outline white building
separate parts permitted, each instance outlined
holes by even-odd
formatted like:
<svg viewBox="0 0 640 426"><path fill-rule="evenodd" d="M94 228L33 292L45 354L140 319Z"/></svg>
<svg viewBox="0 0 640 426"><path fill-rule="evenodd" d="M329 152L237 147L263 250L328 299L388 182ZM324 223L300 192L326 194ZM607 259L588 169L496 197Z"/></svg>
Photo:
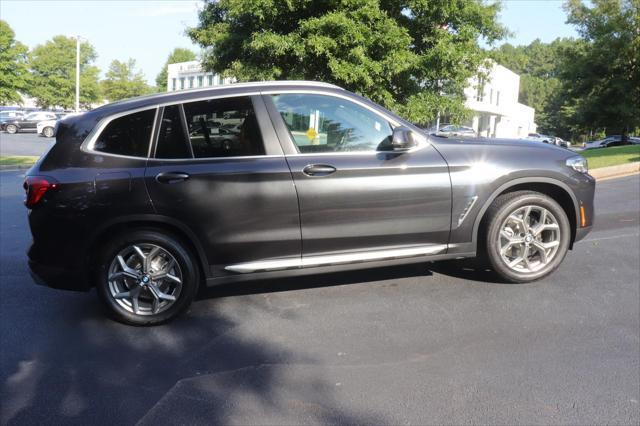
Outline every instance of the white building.
<svg viewBox="0 0 640 426"><path fill-rule="evenodd" d="M535 109L518 102L520 76L499 64L493 63L486 79L479 80L477 77L470 80L470 84L464 91L466 98L465 106L474 112L473 118L466 124L477 132L478 136L485 137L510 138L525 138L528 134L536 132L536 125L534 121Z"/></svg>
<svg viewBox="0 0 640 426"><path fill-rule="evenodd" d="M167 91L172 91L188 89L223 85L231 83L233 80L230 78L222 78L217 74L210 72L204 72L199 61L180 62L179 63L169 64L167 71Z"/></svg>

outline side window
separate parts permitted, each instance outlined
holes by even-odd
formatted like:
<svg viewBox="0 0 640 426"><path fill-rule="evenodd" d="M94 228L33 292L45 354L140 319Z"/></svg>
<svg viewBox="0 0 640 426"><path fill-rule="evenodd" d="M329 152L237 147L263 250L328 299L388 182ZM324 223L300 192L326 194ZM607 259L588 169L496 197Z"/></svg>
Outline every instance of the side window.
<svg viewBox="0 0 640 426"><path fill-rule="evenodd" d="M147 157L151 133L156 109L152 109L131 114L114 119L105 127L98 137L93 147L95 151L113 154L140 157Z"/></svg>
<svg viewBox="0 0 640 426"><path fill-rule="evenodd" d="M192 155L186 139L181 117L181 113L179 105L174 105L165 107L159 132L155 157L167 159L192 158Z"/></svg>
<svg viewBox="0 0 640 426"><path fill-rule="evenodd" d="M374 151L381 143L389 140L392 135L392 127L388 122L376 114L352 102L332 96L305 94L282 94L273 96L274 102L289 130L300 153L328 152L341 152Z"/></svg>
<svg viewBox="0 0 640 426"><path fill-rule="evenodd" d="M200 158L261 155L265 153L264 145L258 124L250 97L235 97L233 98L215 99L184 104L189 136L194 156Z"/></svg>

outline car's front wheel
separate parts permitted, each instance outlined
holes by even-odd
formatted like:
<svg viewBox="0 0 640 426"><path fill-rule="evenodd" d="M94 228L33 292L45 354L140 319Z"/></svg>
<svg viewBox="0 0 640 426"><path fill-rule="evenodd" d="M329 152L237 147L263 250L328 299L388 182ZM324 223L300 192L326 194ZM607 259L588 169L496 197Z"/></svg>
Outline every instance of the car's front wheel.
<svg viewBox="0 0 640 426"><path fill-rule="evenodd" d="M486 234L485 251L492 267L501 277L511 282L530 282L541 278L551 273L560 265L568 250L571 236L570 223L564 210L555 200L541 193L530 191L518 191L498 197L487 212L488 226Z"/></svg>
<svg viewBox="0 0 640 426"><path fill-rule="evenodd" d="M8 125L7 125L5 129L7 132L8 133L13 134L17 133L18 129L16 125L10 124Z"/></svg>
<svg viewBox="0 0 640 426"><path fill-rule="evenodd" d="M97 272L97 288L99 296L116 320L132 325L150 325L162 323L173 318L189 306L197 291L199 280L198 268L190 252L180 240L170 235L154 230L139 230L120 234L107 245L99 257Z"/></svg>
<svg viewBox="0 0 640 426"><path fill-rule="evenodd" d="M45 137L49 138L53 137L54 133L54 128L49 126L47 127L45 127L42 132Z"/></svg>

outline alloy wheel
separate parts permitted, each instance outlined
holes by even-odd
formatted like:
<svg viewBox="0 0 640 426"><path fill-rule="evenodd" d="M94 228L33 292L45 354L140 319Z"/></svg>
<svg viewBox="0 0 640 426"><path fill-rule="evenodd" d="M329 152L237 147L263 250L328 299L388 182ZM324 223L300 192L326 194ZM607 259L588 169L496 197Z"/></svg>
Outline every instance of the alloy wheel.
<svg viewBox="0 0 640 426"><path fill-rule="evenodd" d="M111 262L108 272L108 287L111 296L119 306L131 313L138 315L155 315L170 308L178 300L182 288L183 276L179 265L173 255L163 248L154 244L142 243L129 246L119 252Z"/></svg>
<svg viewBox="0 0 640 426"><path fill-rule="evenodd" d="M538 272L547 266L557 254L561 239L560 227L556 218L550 211L543 207L536 205L528 205L519 208L508 215L501 225L498 237L498 245L500 252L500 257L507 267L516 272L526 274Z"/></svg>
<svg viewBox="0 0 640 426"><path fill-rule="evenodd" d="M44 127L43 133L47 138L52 137L54 133L54 129L50 127L46 127L45 129Z"/></svg>

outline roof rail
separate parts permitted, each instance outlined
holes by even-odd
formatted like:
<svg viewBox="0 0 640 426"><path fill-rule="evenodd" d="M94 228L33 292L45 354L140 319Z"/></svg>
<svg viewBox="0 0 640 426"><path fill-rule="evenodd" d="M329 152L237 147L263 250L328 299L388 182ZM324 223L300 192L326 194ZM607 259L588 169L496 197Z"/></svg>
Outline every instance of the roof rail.
<svg viewBox="0 0 640 426"><path fill-rule="evenodd" d="M114 101L97 108L99 108L114 105L120 105L141 100L148 99L161 98L168 96L176 95L182 93L190 93L208 91L222 90L226 88L243 87L285 86L290 85L294 85L314 87L323 87L344 90L342 87L329 83L316 81L300 80L274 80L272 81L261 81L249 82L233 83L221 85L187 89L178 90L174 91L162 92Z"/></svg>

